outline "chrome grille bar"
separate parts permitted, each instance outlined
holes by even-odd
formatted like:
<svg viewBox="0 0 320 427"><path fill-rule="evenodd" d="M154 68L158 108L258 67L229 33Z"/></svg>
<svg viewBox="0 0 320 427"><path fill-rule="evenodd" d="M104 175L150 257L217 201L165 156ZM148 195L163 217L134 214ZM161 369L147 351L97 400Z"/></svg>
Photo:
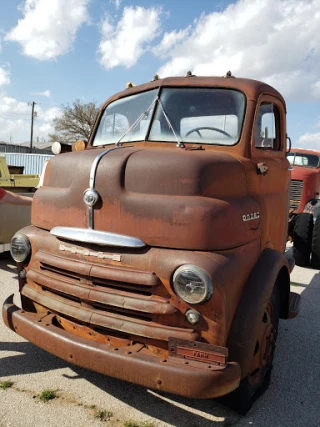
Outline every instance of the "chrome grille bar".
<svg viewBox="0 0 320 427"><path fill-rule="evenodd" d="M290 208L297 209L299 206L301 199L303 188L303 184L304 184L302 180L291 180L290 199Z"/></svg>

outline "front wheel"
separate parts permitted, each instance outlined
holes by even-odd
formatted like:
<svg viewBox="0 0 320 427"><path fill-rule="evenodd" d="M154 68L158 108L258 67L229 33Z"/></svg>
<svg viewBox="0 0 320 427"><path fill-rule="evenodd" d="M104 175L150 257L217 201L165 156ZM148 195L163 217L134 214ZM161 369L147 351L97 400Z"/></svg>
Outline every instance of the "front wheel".
<svg viewBox="0 0 320 427"><path fill-rule="evenodd" d="M259 396L261 396L268 387L270 382L273 359L278 330L280 303L280 295L279 286L275 284L272 294L261 318L259 334L256 340L249 373L241 382L238 388L229 394L218 399L218 401L239 413L245 415Z"/></svg>

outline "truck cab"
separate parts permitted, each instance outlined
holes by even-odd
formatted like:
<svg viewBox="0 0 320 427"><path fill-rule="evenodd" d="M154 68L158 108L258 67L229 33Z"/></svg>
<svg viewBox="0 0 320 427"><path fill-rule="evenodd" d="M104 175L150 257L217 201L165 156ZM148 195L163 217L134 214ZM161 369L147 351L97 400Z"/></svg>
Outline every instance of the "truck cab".
<svg viewBox="0 0 320 427"><path fill-rule="evenodd" d="M269 384L279 318L294 318L299 312L300 296L290 292L290 275L294 262L285 251L286 244L290 185L290 166L286 156L286 109L284 99L274 88L259 81L235 78L229 73L224 77L197 77L189 73L184 77L159 79L127 89L113 96L103 105L85 150L61 154L48 161L42 187L35 194L32 209L32 225L19 231L13 238L11 252L18 265L21 308L9 296L3 307L3 317L6 325L35 344L71 363L108 375L158 390L194 398L214 398L224 396L222 401L242 413L246 413L256 398Z"/></svg>

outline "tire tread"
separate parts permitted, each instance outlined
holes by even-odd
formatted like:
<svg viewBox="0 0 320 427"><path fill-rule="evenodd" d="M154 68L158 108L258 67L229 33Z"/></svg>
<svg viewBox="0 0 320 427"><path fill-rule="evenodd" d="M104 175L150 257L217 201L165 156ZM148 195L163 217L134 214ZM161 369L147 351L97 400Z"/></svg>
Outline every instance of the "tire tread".
<svg viewBox="0 0 320 427"><path fill-rule="evenodd" d="M295 261L298 266L308 266L310 261L311 248L312 244L313 226L313 215L310 213L304 213L299 214L296 221L293 234L293 254Z"/></svg>
<svg viewBox="0 0 320 427"><path fill-rule="evenodd" d="M311 265L313 268L320 269L320 215L316 220L314 224L313 232L312 237L312 242L311 261Z"/></svg>

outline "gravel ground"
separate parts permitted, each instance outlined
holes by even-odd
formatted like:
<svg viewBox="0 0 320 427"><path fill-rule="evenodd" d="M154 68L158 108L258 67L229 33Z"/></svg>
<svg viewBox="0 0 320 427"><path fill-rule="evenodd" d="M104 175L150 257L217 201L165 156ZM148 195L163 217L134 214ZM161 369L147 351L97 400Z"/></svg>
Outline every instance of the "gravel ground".
<svg viewBox="0 0 320 427"><path fill-rule="evenodd" d="M46 427L81 426L154 427L208 427L252 426L261 427L320 427L320 287L320 274L318 270L295 267L291 278L294 291L303 294L302 307L298 318L288 321L280 321L280 326L271 384L268 390L256 403L245 418L211 400L198 401L158 393L108 377L103 377L88 371L71 365L45 352L26 341L5 327L1 317L0 324L0 382L7 380L13 382L13 386L5 390L0 389L0 427ZM0 257L0 303L9 295L15 293L18 304L16 270L9 256L3 253ZM38 396L45 390L56 390L57 398L45 403ZM109 419L103 420L103 415Z"/></svg>

